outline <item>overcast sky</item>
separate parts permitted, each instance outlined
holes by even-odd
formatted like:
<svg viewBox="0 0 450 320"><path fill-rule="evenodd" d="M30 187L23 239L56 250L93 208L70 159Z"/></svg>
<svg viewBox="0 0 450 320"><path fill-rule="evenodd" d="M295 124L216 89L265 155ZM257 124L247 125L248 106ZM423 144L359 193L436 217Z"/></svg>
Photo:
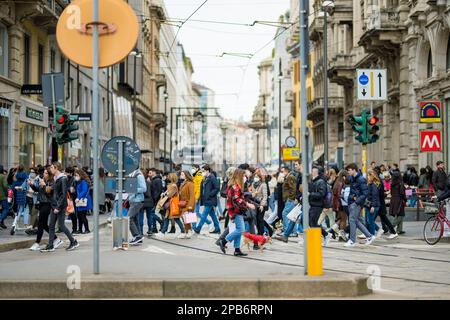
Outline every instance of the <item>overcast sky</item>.
<svg viewBox="0 0 450 320"><path fill-rule="evenodd" d="M246 120L250 119L253 110L258 100L259 89L257 65L266 58L270 57L273 46L273 41L250 59L231 56L216 57L224 52L235 53L253 54L264 46L275 36L276 28L271 26L257 25L252 27L198 22L191 20L206 20L250 24L256 20L271 21L278 21L279 16L285 13L289 8L289 0L209 0L180 30L177 39L183 44L186 54L192 59L194 71L193 80L214 90L216 94L215 99L216 107L221 108L221 113L224 117L237 119L242 116ZM164 0L170 18L186 19L190 15L202 4L205 0Z"/></svg>

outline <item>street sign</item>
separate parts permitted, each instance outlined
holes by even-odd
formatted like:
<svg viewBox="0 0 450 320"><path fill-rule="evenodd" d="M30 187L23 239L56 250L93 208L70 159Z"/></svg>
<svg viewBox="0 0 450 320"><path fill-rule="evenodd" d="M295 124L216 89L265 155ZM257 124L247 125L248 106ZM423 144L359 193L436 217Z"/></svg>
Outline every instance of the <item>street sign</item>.
<svg viewBox="0 0 450 320"><path fill-rule="evenodd" d="M386 69L357 69L357 100L387 100L387 82Z"/></svg>
<svg viewBox="0 0 450 320"><path fill-rule="evenodd" d="M137 193L137 177L131 178L132 177L128 177L124 179L123 188L123 192L128 193ZM118 191L117 181L117 177L106 177L105 182L105 193L109 193L114 194Z"/></svg>
<svg viewBox="0 0 450 320"><path fill-rule="evenodd" d="M138 146L135 141L130 138L123 136L118 136L111 139L106 143L102 150L101 159L103 163L104 168L115 175L119 165L119 161L118 142L122 140L124 144L123 149L123 153L124 161L123 165L124 175L127 175L139 168L139 165L141 157L141 152Z"/></svg>
<svg viewBox="0 0 450 320"><path fill-rule="evenodd" d="M297 142L296 138L293 136L288 136L285 141L285 143L288 148L292 148L296 146Z"/></svg>
<svg viewBox="0 0 450 320"><path fill-rule="evenodd" d="M48 107L52 107L55 105L64 106L65 101L64 78L64 73L50 73L48 74L42 74L42 85L43 105ZM53 79L53 84L51 83Z"/></svg>
<svg viewBox="0 0 450 320"><path fill-rule="evenodd" d="M420 102L420 122L423 123L440 123L441 121L441 102L439 101L423 101L425 102Z"/></svg>
<svg viewBox="0 0 450 320"><path fill-rule="evenodd" d="M441 131L439 130L421 130L420 133L420 151L423 152L440 152L442 149Z"/></svg>
<svg viewBox="0 0 450 320"><path fill-rule="evenodd" d="M91 121L92 119L92 114L90 113L71 113L70 116L70 120L75 121Z"/></svg>
<svg viewBox="0 0 450 320"><path fill-rule="evenodd" d="M300 148L284 148L283 151L283 160L286 161L298 160L300 157Z"/></svg>
<svg viewBox="0 0 450 320"><path fill-rule="evenodd" d="M94 24L98 24L99 35L98 58L100 68L111 66L125 59L136 45L139 32L139 25L137 17L130 5L125 1L120 0L98 1L98 5L99 21L93 20L93 2L88 0L77 0L72 2L65 9L60 16L57 24L56 33L57 40L59 47L67 58L80 65L86 67L93 67L93 34Z"/></svg>
<svg viewBox="0 0 450 320"><path fill-rule="evenodd" d="M36 94L38 95L42 94L42 85L40 84L33 85L31 84L23 84L21 88L21 94L24 95Z"/></svg>

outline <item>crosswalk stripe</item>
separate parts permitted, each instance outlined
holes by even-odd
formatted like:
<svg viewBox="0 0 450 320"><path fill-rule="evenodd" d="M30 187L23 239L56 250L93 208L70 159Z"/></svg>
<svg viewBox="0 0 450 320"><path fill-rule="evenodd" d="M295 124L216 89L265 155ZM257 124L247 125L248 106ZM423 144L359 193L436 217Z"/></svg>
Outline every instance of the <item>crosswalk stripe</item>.
<svg viewBox="0 0 450 320"><path fill-rule="evenodd" d="M142 251L154 253L161 253L171 255L175 255L175 254L171 252L158 247L156 246L150 245L144 249L142 249Z"/></svg>

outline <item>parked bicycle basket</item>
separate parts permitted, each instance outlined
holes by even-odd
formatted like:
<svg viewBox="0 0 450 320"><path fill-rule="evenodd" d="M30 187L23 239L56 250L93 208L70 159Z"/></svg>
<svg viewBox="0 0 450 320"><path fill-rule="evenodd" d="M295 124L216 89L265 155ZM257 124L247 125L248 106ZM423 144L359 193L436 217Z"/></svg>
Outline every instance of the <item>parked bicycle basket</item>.
<svg viewBox="0 0 450 320"><path fill-rule="evenodd" d="M424 212L427 214L437 214L439 210L439 209L437 205L433 203L424 203Z"/></svg>

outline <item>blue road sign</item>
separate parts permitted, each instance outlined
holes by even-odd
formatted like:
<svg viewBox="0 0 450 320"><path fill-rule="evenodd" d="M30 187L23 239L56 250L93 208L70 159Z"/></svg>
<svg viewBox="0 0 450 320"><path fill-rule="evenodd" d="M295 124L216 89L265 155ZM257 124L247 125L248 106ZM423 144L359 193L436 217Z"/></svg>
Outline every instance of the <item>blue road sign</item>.
<svg viewBox="0 0 450 320"><path fill-rule="evenodd" d="M367 75L363 74L359 77L359 81L361 85L367 85L369 81L369 79Z"/></svg>

